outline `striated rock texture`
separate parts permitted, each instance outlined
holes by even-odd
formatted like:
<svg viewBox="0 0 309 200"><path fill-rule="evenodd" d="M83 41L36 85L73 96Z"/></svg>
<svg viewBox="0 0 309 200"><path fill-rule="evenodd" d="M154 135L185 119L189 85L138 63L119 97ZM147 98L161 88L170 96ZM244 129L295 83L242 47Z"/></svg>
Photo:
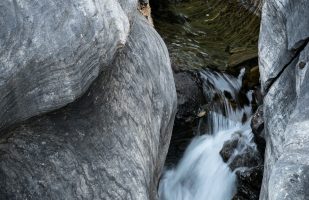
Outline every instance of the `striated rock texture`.
<svg viewBox="0 0 309 200"><path fill-rule="evenodd" d="M35 85L42 95L51 91L58 93L51 97L49 102L44 102L45 108L51 109L62 105L78 96L101 70L104 70L87 92L81 98L65 107L53 112L32 118L20 124L1 132L0 149L0 199L103 199L110 200L125 199L132 200L157 199L157 186L169 143L176 107L176 92L167 50L161 38L146 20L138 13L137 8L131 18L130 33L128 38L122 37L127 34L128 24L121 22L122 18L127 23L125 15L118 3L112 1L43 1L47 4L41 7L47 9L46 13L63 9L61 5L72 5L71 10L67 10L68 24L71 20L86 20L75 25L87 25L84 31L91 36L84 42L79 40L80 48L76 48L74 52L82 57L68 54L72 49L67 52L53 46L54 37L68 38L59 45L71 40L73 49L75 37L73 33L66 29L57 33L51 33L51 47L36 49L34 56L38 58L43 66L37 65L22 65L18 67L13 64L9 71L13 76L12 80L18 80L19 74L25 78L30 77L23 91L27 92L27 84L31 84L36 75L42 80L42 84ZM80 2L86 2L90 4L85 11L86 16L89 11L94 11L93 21L84 16L82 12L75 13ZM22 97L27 98L40 105L36 100L42 96L25 96L21 93L19 103L28 103L29 114L36 114L42 110L31 111L31 102L23 101ZM66 71L71 69L64 63L70 61L73 65L70 72L74 74L75 69L79 75L66 76ZM125 47L113 56L118 44L122 44L126 40ZM70 87L75 84L86 85L76 92L75 88ZM46 58L45 51L52 51L51 57ZM111 6L114 10L108 12L104 9ZM113 19L114 11L118 12L117 17ZM49 17L46 21L46 27L52 26L48 22ZM95 19L102 19L97 21L97 26L93 25ZM56 65L60 70L50 70ZM93 8L91 2L98 3ZM32 13L39 12L36 7ZM18 58L12 63L19 63ZM110 28L102 27L108 24ZM2 71L3 77L8 77ZM12 85L18 88L17 83ZM53 64L47 64L53 60ZM98 66L106 66L102 69ZM87 71L83 76L83 70ZM65 82L72 91L67 88ZM2 84L2 88L8 85ZM1 40L2 44L7 41ZM60 62L62 57L65 61ZM94 37L98 33L98 38ZM9 90L14 91L14 87Z"/></svg>
<svg viewBox="0 0 309 200"><path fill-rule="evenodd" d="M117 50L125 45L129 31L129 18L137 6L137 0L124 1L110 0L68 0L64 1L58 0L25 0L21 1L1 0L0 5L0 109L0 129L19 121L49 111L59 108L73 101L82 95L102 70L111 63Z"/></svg>
<svg viewBox="0 0 309 200"><path fill-rule="evenodd" d="M308 43L309 33L309 2L306 0L292 1L294 0L271 0L265 2L262 13L262 20L259 44L260 67L262 86L265 94L264 101L264 121L266 143L264 176L260 199L263 200L300 200L309 199L309 194L308 190L309 184L309 119L309 47Z"/></svg>
<svg viewBox="0 0 309 200"><path fill-rule="evenodd" d="M260 69L262 85L266 91L278 76L299 54L299 49L303 49L302 45L304 45L308 40L308 32L309 24L308 20L302 20L304 19L308 19L309 15L308 8L308 2L305 0L294 1L290 0L283 0L277 1L271 0L264 4L262 17L260 34L259 49Z"/></svg>

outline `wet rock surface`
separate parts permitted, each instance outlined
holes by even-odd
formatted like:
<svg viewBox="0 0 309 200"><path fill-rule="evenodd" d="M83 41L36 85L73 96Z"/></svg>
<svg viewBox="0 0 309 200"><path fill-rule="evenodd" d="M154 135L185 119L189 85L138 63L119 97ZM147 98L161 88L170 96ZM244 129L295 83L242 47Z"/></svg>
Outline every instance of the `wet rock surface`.
<svg viewBox="0 0 309 200"><path fill-rule="evenodd" d="M307 70L309 65L309 47L308 43L309 33L309 21L304 19L309 18L309 2L305 0L295 1L290 0L276 1L273 0L265 2L263 9L261 31L259 45L261 80L262 87L265 94L264 101L264 111L266 148L265 153L265 166L260 200L265 200L308 199L309 195L307 190L308 186L308 170L309 165L308 160L308 144L309 140L308 136L309 118L309 93L309 71ZM272 15L275 11L276 15Z"/></svg>
<svg viewBox="0 0 309 200"><path fill-rule="evenodd" d="M261 155L264 156L266 144L264 132L264 123L263 110L263 106L259 106L256 112L253 116L251 122L252 131L254 135L254 139L258 149Z"/></svg>
<svg viewBox="0 0 309 200"><path fill-rule="evenodd" d="M182 156L185 150L191 139L197 132L197 126L202 113L201 108L206 102L201 85L201 81L198 77L197 72L192 71L192 72L187 71L183 72L174 73L174 77L175 81L177 96L177 111L174 124L173 132L171 140L171 144L169 148L169 152L167 157L166 164L168 166L172 166L176 164Z"/></svg>
<svg viewBox="0 0 309 200"><path fill-rule="evenodd" d="M223 158L224 162L227 162L229 159L233 154L235 149L238 147L240 136L239 136L235 134L234 134L232 139L224 143L224 146L223 146L221 151L220 152L221 157ZM233 170L236 168L232 169Z"/></svg>
<svg viewBox="0 0 309 200"><path fill-rule="evenodd" d="M254 147L246 145L243 140L241 135L237 134L234 134L232 139L224 143L224 145L221 151L220 152L220 153L225 163L226 161L233 172L236 168L242 167L247 168L255 167L262 164L262 159L258 152L256 150L255 145ZM242 152L241 153L241 154L234 157L234 151Z"/></svg>
<svg viewBox="0 0 309 200"><path fill-rule="evenodd" d="M193 120L199 113L198 114L199 109L202 105L206 103L201 84L201 82L198 77L197 72L180 72L174 74L178 103L177 109L176 120L180 122L189 122Z"/></svg>
<svg viewBox="0 0 309 200"><path fill-rule="evenodd" d="M241 199L255 200L259 199L259 195L262 181L263 173L263 158L257 150L255 146L251 146L246 144L244 138L242 138L241 134L235 133L231 139L224 143L222 150L221 149L220 154L223 159L229 166L232 171L235 171L237 178L237 191L232 200L243 200Z"/></svg>
<svg viewBox="0 0 309 200"><path fill-rule="evenodd" d="M176 92L167 50L161 38L145 19L140 15L135 6L135 11L131 18L130 33L123 48L103 71L87 92L82 97L65 107L53 112L35 117L2 131L0 143L0 199L132 199L157 199L157 186L167 152L176 110ZM106 49L114 51L113 47L107 48L109 43L116 45L118 41L101 39L105 41ZM113 55L98 51L101 56L111 59ZM109 20L111 28L121 19ZM100 1L100 5L110 6L110 1ZM109 62L103 59L99 63L101 67ZM97 67L94 55L94 63L86 66ZM126 1L121 1L121 4L133 4ZM2 12L4 7L0 6L1 11L0 17L3 17ZM112 37L119 37L112 31ZM83 66L76 64L76 70ZM103 18L98 10L98 18ZM93 29L102 27L103 23ZM48 1L40 1L39 5ZM103 32L109 30L103 28ZM122 34L121 29L117 33ZM54 92L60 92L54 88ZM3 28L0 32L3 35Z"/></svg>
<svg viewBox="0 0 309 200"><path fill-rule="evenodd" d="M247 169L240 170L236 172L237 178L237 193L233 198L232 200L258 200L261 187L262 180L263 174L263 165L258 166Z"/></svg>

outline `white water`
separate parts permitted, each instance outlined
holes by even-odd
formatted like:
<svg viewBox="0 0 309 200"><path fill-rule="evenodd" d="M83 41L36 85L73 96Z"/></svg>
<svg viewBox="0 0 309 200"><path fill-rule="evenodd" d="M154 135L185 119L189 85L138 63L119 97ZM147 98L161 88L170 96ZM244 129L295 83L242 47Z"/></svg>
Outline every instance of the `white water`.
<svg viewBox="0 0 309 200"><path fill-rule="evenodd" d="M253 146L252 139L252 135L249 120L242 124L243 115L251 116L251 105L240 107L233 109L228 100L224 96L224 91L229 92L233 99L237 102L237 95L241 87L243 74L243 69L238 78L238 79L228 75L209 71L204 71L201 75L204 80L204 89L206 93L211 95L215 93L220 95L221 102L213 106L207 117L209 130L206 134L194 138L186 150L182 159L175 169L167 170L160 182L159 191L160 200L231 200L234 194L236 187L236 179L235 172L232 172L226 163L224 163L219 153L223 146L224 142L228 141L235 134L241 134L241 142L227 163L231 163L236 155L243 153L246 145ZM249 92L247 95L250 101L252 93Z"/></svg>

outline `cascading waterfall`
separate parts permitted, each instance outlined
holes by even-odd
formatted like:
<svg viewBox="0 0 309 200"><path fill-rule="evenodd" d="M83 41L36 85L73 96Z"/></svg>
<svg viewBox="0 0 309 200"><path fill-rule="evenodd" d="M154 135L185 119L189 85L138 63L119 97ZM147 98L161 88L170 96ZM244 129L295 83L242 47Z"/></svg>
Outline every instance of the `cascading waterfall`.
<svg viewBox="0 0 309 200"><path fill-rule="evenodd" d="M239 93L241 88L244 71L243 69L238 78L229 75L208 70L205 70L200 73L203 83L204 91L207 95L207 99L215 99L210 107L207 116L207 132L194 138L186 150L183 157L176 168L167 170L160 182L159 191L160 200L231 200L236 190L236 173L231 171L228 165L238 155L243 153L246 146L254 147L255 145L252 141L253 136L251 131L250 124L252 92L247 93L248 102L242 105L239 100ZM241 134L241 139L237 147L227 163L224 162L219 154L225 142L231 139L236 134Z"/></svg>

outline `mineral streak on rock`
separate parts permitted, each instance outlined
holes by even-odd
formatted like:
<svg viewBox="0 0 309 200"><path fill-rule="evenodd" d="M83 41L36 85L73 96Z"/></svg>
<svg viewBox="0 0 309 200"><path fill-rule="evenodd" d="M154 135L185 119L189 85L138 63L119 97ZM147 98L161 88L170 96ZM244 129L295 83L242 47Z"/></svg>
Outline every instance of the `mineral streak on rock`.
<svg viewBox="0 0 309 200"><path fill-rule="evenodd" d="M99 28L107 38L98 39L101 52L89 44L81 45L81 49L87 49L83 56L88 56L88 51L93 52L93 57L88 62L94 59L92 66L99 60L102 65L109 64L91 86L85 95L67 106L56 111L29 119L21 124L1 132L6 137L1 139L0 146L0 197L6 199L100 199L115 200L120 199L137 200L156 199L158 180L160 176L169 143L176 107L176 93L168 53L163 41L157 33L139 13L136 8L135 16L131 16L131 29L124 48L119 51L115 57L111 55L116 50L114 38L128 33L114 29L112 36L102 27L104 23L93 28L89 21L87 31ZM111 29L116 28L117 22L103 17L98 9L96 18L109 21ZM111 6L107 2L112 3L120 9L119 5L109 1L100 1L101 9ZM50 6L70 4L66 1L54 2ZM49 73L50 80L54 80L52 74L56 72L58 77L64 72L60 71ZM72 9L68 14L79 8L75 0ZM101 59L95 57L98 53L103 53ZM68 57L73 64L76 57ZM62 79L56 81L63 87ZM41 60L43 64L52 60ZM114 12L110 12L108 17L112 17ZM82 65L75 65L75 68L86 66ZM37 74L29 70L33 77ZM116 58L111 62L109 56ZM59 92L56 88L52 88L54 92ZM46 69L53 66L46 64ZM46 51L53 50L48 47Z"/></svg>
<svg viewBox="0 0 309 200"><path fill-rule="evenodd" d="M309 149L309 139L308 135L309 121L309 73L308 69L309 57L309 47L308 43L309 33L309 2L305 0L294 1L292 0L271 0L265 2L262 13L262 20L259 47L261 81L265 94L263 109L264 109L265 136L266 142L264 174L260 200L298 200L309 199L309 194L307 189L309 185L309 159L308 155Z"/></svg>
<svg viewBox="0 0 309 200"><path fill-rule="evenodd" d="M129 19L134 5L133 0L128 3L111 0L68 0L64 1L56 0L25 0L21 1L1 0L0 5L0 103L0 129L33 116L62 107L81 96L104 68L111 64L117 50L125 45L130 28Z"/></svg>
<svg viewBox="0 0 309 200"><path fill-rule="evenodd" d="M262 15L259 44L259 55L261 79L264 91L268 90L271 84L299 53L298 50L305 43L309 36L308 34L309 30L309 24L308 20L302 20L309 18L308 3L306 0L293 1L294 0L279 0L281 1L271 0L264 3Z"/></svg>

